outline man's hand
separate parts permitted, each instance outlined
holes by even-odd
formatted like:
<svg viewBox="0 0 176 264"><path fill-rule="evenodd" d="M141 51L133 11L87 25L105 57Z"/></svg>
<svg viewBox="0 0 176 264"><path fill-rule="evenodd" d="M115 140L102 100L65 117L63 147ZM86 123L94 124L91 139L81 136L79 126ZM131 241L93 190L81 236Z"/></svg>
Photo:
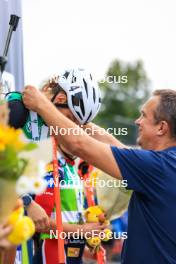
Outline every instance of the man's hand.
<svg viewBox="0 0 176 264"><path fill-rule="evenodd" d="M23 92L23 101L26 107L27 108L36 112L37 112L39 108L40 110L40 107L43 103L48 101L48 99L38 90L34 87L29 85L27 86L26 86Z"/></svg>
<svg viewBox="0 0 176 264"><path fill-rule="evenodd" d="M34 201L33 200L27 208L27 213L28 215L33 221L35 223L36 231L40 231L40 232L44 230L49 229L50 224L49 223L49 219L44 209L40 206Z"/></svg>
<svg viewBox="0 0 176 264"><path fill-rule="evenodd" d="M81 228L83 232L86 237L86 238L91 237L93 236L91 235L97 235L98 237L99 233L101 233L106 227L107 229L107 225L102 225L99 223L86 223L82 225Z"/></svg>

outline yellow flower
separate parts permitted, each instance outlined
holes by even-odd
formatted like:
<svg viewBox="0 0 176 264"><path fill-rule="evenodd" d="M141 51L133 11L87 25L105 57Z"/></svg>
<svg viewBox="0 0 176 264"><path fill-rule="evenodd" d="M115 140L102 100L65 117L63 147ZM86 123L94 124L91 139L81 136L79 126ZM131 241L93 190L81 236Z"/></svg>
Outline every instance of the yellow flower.
<svg viewBox="0 0 176 264"><path fill-rule="evenodd" d="M7 142L6 133L4 127L0 127L0 151L3 151L5 149Z"/></svg>
<svg viewBox="0 0 176 264"><path fill-rule="evenodd" d="M14 148L17 152L18 151L22 150L25 145L25 143L21 140L20 136L21 138L22 131L19 129L17 129L17 130L11 127L1 125L0 128L0 151L2 151L7 147L5 146L10 146Z"/></svg>
<svg viewBox="0 0 176 264"><path fill-rule="evenodd" d="M4 143L0 141L0 151L4 151L5 149L5 144Z"/></svg>

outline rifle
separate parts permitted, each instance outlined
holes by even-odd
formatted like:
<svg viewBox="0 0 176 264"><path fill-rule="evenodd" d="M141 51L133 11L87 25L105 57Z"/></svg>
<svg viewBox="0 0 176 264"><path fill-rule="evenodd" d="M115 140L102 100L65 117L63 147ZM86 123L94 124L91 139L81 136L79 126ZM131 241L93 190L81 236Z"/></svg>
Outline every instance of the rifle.
<svg viewBox="0 0 176 264"><path fill-rule="evenodd" d="M2 75L5 69L6 65L8 61L7 55L8 53L10 43L13 31L16 31L20 17L19 17L15 15L11 15L10 18L9 25L10 25L7 37L5 44L4 53L3 51L3 56L0 56L0 95L3 94L4 90L3 92L3 84Z"/></svg>

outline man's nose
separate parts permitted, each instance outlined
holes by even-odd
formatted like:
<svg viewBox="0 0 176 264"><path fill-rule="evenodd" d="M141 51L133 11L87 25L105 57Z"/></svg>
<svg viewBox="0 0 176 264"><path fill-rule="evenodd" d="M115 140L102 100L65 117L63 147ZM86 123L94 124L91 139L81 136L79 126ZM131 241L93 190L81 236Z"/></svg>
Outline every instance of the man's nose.
<svg viewBox="0 0 176 264"><path fill-rule="evenodd" d="M140 117L135 120L135 124L139 126L140 124Z"/></svg>

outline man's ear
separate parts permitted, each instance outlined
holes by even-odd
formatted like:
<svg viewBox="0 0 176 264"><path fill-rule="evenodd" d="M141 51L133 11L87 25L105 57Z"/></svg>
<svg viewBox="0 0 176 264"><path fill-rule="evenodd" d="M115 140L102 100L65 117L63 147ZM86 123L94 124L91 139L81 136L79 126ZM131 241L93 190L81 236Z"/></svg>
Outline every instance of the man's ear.
<svg viewBox="0 0 176 264"><path fill-rule="evenodd" d="M162 136L166 134L166 132L167 134L169 130L169 126L167 122L165 121L161 121L160 124L159 128L157 132L158 137L159 136Z"/></svg>
<svg viewBox="0 0 176 264"><path fill-rule="evenodd" d="M60 104L64 104L67 103L67 97L65 93L63 92L59 92L54 101L54 103Z"/></svg>

